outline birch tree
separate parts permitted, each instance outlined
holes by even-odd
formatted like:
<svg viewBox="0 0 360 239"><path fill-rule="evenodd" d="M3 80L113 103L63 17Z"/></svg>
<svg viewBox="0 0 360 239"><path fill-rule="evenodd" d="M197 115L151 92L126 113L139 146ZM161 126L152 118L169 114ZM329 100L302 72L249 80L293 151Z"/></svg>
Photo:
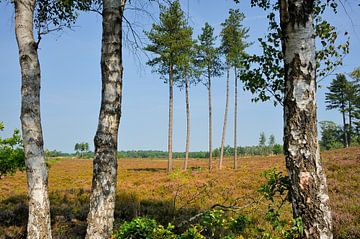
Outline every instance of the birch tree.
<svg viewBox="0 0 360 239"><path fill-rule="evenodd" d="M273 100L274 106L279 105L283 106L284 98L284 91L285 85L284 78L285 76L282 46L282 34L279 16L279 1L265 0L251 0L252 7L257 6L267 12L268 26L268 31L265 36L258 39L258 42L262 50L262 54L247 55L244 65L247 69L242 76L242 81L244 84L244 89L250 91L253 95L252 102ZM325 11L332 10L336 13L337 3L333 0L325 1L315 0L313 8L314 32L318 43L318 48L315 53L316 65L317 82L321 82L334 72L343 63L343 59L349 51L349 40L348 33L346 30L343 37L347 40L341 41L340 35L335 27L327 20L323 16Z"/></svg>
<svg viewBox="0 0 360 239"><path fill-rule="evenodd" d="M301 217L304 225L305 238L332 238L332 223L325 174L322 168L319 151L317 131L316 98L316 75L320 76L319 82L325 78L338 66L342 64L342 59L349 51L349 41L337 45L338 35L335 28L327 21L323 19L322 15L326 9L332 8L336 14L337 3L333 0L326 1L314 0L307 1L301 0L282 0L278 1L262 0L252 0L250 4L269 11L267 17L269 21L269 32L266 36L266 40L260 39L260 43L263 49L263 55L255 55L248 58L247 62L255 62L259 65L248 71L244 80L245 88L255 94L254 101L263 101L274 98L274 104L280 104L284 106L284 149L287 170L290 178L293 213L295 217ZM315 36L319 40L321 47L317 52L315 46Z"/></svg>
<svg viewBox="0 0 360 239"><path fill-rule="evenodd" d="M167 171L170 172L173 166L172 151L173 121L173 88L174 84L178 79L180 69L184 55L183 48L187 47L188 39L191 39L192 29L187 25L187 21L184 13L181 8L179 1L174 1L167 7L162 5L160 9L160 20L159 24L153 24L152 28L149 32L145 32L151 43L144 49L152 53L156 56L151 60L146 63L153 67L155 72L159 73L169 86L169 113L168 136L168 162Z"/></svg>
<svg viewBox="0 0 360 239"><path fill-rule="evenodd" d="M304 238L332 238L332 223L330 206L325 174L321 164L317 133L316 94L316 70L315 47L315 32L313 19L315 4L314 0L307 1L303 0L281 0L279 8L280 12L280 22L282 34L282 48L284 57L285 83L284 112L284 147L287 171L291 182L291 190L293 212L295 217L301 217L304 228Z"/></svg>
<svg viewBox="0 0 360 239"><path fill-rule="evenodd" d="M214 36L214 28L207 23L206 22L202 29L202 33L198 37L199 42L197 45L197 57L196 63L201 75L203 79L203 84L207 87L208 93L208 98L209 124L208 122L209 128L208 136L209 144L209 158L208 167L210 171L212 168L212 112L211 89L211 83L212 77L218 77L222 75L222 65L220 57L220 49L215 46L216 36Z"/></svg>
<svg viewBox="0 0 360 239"><path fill-rule="evenodd" d="M101 105L97 131L94 139L95 153L93 163L93 175L90 202L90 208L87 219L88 224L86 235L88 239L110 238L112 234L114 218L115 200L115 195L117 180L117 160L118 130L120 121L121 113L122 79L123 74L122 51L122 25L124 9L127 0L103 0L102 19L102 33L101 64L101 76L102 84Z"/></svg>
<svg viewBox="0 0 360 239"><path fill-rule="evenodd" d="M42 36L53 31L59 31L66 27L70 27L75 22L77 15L76 10L84 10L90 5L87 3L79 4L79 1L57 3L56 1L43 0L39 1L31 0L13 0L15 11L15 31L19 54L19 60L21 71L21 123L25 160L27 180L29 204L29 209L27 229L27 238L52 238L51 231L50 210L50 206L48 194L48 171L45 162L43 143L44 142L41 123L40 102L41 70L38 55L38 49ZM35 28L36 34L33 33Z"/></svg>

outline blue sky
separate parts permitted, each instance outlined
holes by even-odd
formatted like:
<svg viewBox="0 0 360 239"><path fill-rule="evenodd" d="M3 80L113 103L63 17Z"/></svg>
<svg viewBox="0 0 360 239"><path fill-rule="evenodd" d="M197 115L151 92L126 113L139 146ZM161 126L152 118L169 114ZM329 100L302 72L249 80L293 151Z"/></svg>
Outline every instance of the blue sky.
<svg viewBox="0 0 360 239"><path fill-rule="evenodd" d="M92 147L99 112L101 87L100 68L101 17L93 13L82 13L73 29L45 36L41 43L39 53L42 80L41 97L41 111L45 148L72 152L76 142L89 142ZM136 56L130 48L124 47L124 58L123 101L119 135L119 150L142 149L167 150L168 102L168 87L145 63L147 59L141 52ZM0 120L5 123L6 129L2 135L9 135L14 128L20 128L20 90L21 82L18 54L14 31L14 12L12 4L0 3ZM224 21L230 8L238 8L246 14L245 26L250 27L250 41L256 43L248 49L248 53L256 53L260 51L255 39L266 35L267 25L266 15L262 10L250 7L248 1L244 1L240 4L234 4L232 0L190 0L190 23L194 28L194 36L198 35L202 27L206 21L215 27L215 34L220 33L220 23ZM239 107L238 120L238 141L241 146L257 144L260 132L264 131L267 136L274 134L278 143L282 141L283 121L281 107L273 107L273 103L252 103L250 93L240 90L238 103ZM200 84L190 88L191 132L190 151L206 150L208 142L208 112L206 87ZM338 15L328 14L327 19L339 28L339 34L349 31L351 38L351 53L345 58L344 66L338 69L339 72L350 72L354 67L359 66L358 56L360 52L360 16L354 12L360 10L354 5L345 5L348 15L340 6ZM218 147L220 142L225 102L225 76L213 80L213 146ZM173 142L175 151L185 151L185 93L176 88L174 98L174 133ZM331 78L321 83L323 87L318 90L318 120L332 120L340 124L342 119L337 111L326 111L324 101L326 88ZM153 19L141 13L128 10L126 15L131 21L135 21L138 31L149 30ZM233 80L232 78L230 93L230 106L226 142L231 145L233 141ZM158 9L149 7L149 11L157 19ZM187 10L187 1L183 0L183 8Z"/></svg>

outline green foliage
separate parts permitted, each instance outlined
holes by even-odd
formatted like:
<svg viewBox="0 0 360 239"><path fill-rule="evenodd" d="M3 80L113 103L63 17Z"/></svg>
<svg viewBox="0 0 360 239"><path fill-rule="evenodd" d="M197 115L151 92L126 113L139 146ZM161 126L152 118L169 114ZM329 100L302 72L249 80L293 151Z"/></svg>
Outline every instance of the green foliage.
<svg viewBox="0 0 360 239"><path fill-rule="evenodd" d="M328 88L329 92L325 94L326 98L325 103L327 104L326 107L327 110L335 109L339 109L341 113L346 112L347 108L347 104L349 96L348 95L349 82L347 80L345 75L343 74L337 74L336 78L334 79L333 80Z"/></svg>
<svg viewBox="0 0 360 239"><path fill-rule="evenodd" d="M159 73L166 83L169 79L165 76L171 73L175 73L175 76L179 77L182 71L189 59L189 50L193 46L192 33L192 29L188 25L180 5L180 1L176 0L167 7L163 5L160 6L160 20L159 24L152 24L152 28L148 33L146 30L145 34L151 42L144 49L147 51L151 52L156 56L151 60L146 63L153 67L155 72Z"/></svg>
<svg viewBox="0 0 360 239"><path fill-rule="evenodd" d="M249 29L244 27L241 22L245 19L245 15L237 9L229 9L229 15L225 22L221 24L222 30L220 34L221 38L221 46L220 48L226 59L226 63L230 66L240 68L242 67L242 61L245 56L245 48L250 45L243 40L249 37L248 36Z"/></svg>
<svg viewBox="0 0 360 239"><path fill-rule="evenodd" d="M358 67L354 69L350 74L350 76L356 81L354 82L360 83L360 67Z"/></svg>
<svg viewBox="0 0 360 239"><path fill-rule="evenodd" d="M115 239L169 239L176 238L175 234L171 231L174 227L170 224L165 228L157 223L154 219L152 219L145 217L138 217L129 222L126 222L122 224L114 236Z"/></svg>
<svg viewBox="0 0 360 239"><path fill-rule="evenodd" d="M4 139L0 137L0 178L6 175L15 173L17 169L23 171L25 168L25 157L22 143L19 130L15 129L13 132L12 136L8 138L4 138ZM2 122L0 122L0 132L4 130L4 126Z"/></svg>
<svg viewBox="0 0 360 239"><path fill-rule="evenodd" d="M353 74L351 74L355 81L354 82L347 80L345 74L337 74L336 78L333 80L328 88L329 92L326 93L326 109L329 110L334 109L338 109L343 115L348 114L348 123L342 127L345 128L348 142L351 143L353 137L358 138L359 136L359 127L360 97L360 87L356 80L356 70L354 70ZM353 122L356 126L354 128Z"/></svg>
<svg viewBox="0 0 360 239"><path fill-rule="evenodd" d="M221 76L223 68L220 57L220 49L215 47L216 36L214 36L214 28L206 22L202 29L202 33L198 37L199 42L196 46L196 64L201 73L201 77L203 80L204 85L208 87L209 82L208 81L209 78L214 77Z"/></svg>
<svg viewBox="0 0 360 239"><path fill-rule="evenodd" d="M342 148L344 145L342 141L343 137L343 129L335 123L331 121L322 121L320 122L321 136L320 145L322 149L326 149L327 150L331 149Z"/></svg>
<svg viewBox="0 0 360 239"><path fill-rule="evenodd" d="M284 176L282 172L277 172L275 168L270 170L269 170L262 173L262 176L266 178L267 182L267 183L262 185L259 190L259 192L263 194L265 198L271 201L272 202L274 202L274 198L277 194L278 195L282 197L284 196L284 199L289 200L290 200L290 195L288 194L288 190L290 186L290 181L288 176Z"/></svg>
<svg viewBox="0 0 360 239"><path fill-rule="evenodd" d="M302 222L301 217L295 218L289 222L281 218L282 210L285 204L290 203L291 199L290 188L290 181L288 176L284 176L282 172L277 172L275 168L270 170L266 171L261 175L266 178L267 182L260 187L259 191L269 202L268 206L268 210L265 217L268 222L272 225L272 231L268 231L262 228L257 228L262 235L258 238L265 239L282 239L284 238L289 239L302 238L304 229Z"/></svg>
<svg viewBox="0 0 360 239"><path fill-rule="evenodd" d="M180 239L205 239L206 237L201 234L202 230L201 226L197 225L190 227L183 233L181 235L179 238Z"/></svg>
<svg viewBox="0 0 360 239"><path fill-rule="evenodd" d="M275 145L276 141L275 142L275 137L272 133L269 137L269 141L268 145L271 147L273 147Z"/></svg>
<svg viewBox="0 0 360 239"><path fill-rule="evenodd" d="M84 142L80 143L76 143L74 147L75 152L76 150L76 155L80 155L78 156L83 157L85 153L88 153L89 149L89 144L87 142Z"/></svg>
<svg viewBox="0 0 360 239"><path fill-rule="evenodd" d="M64 157L69 156L72 154L62 152L57 150L50 150L46 149L45 152L45 156L48 157Z"/></svg>
<svg viewBox="0 0 360 239"><path fill-rule="evenodd" d="M241 214L236 217L236 218L231 220L229 227L234 233L238 234L243 232L248 224L250 223L250 219L246 216Z"/></svg>
<svg viewBox="0 0 360 239"><path fill-rule="evenodd" d="M279 144L275 144L272 146L237 146L237 152L238 156L260 155L282 154L283 150L283 146ZM118 158L168 158L168 151L148 150L131 150L129 151L118 151ZM198 151L196 152L189 152L189 158L209 158L209 152L205 151ZM234 152L234 148L228 145L224 147L224 156L232 156ZM185 158L185 152L173 152L173 158ZM220 148L215 148L213 151L213 157L219 157L220 153Z"/></svg>
<svg viewBox="0 0 360 239"><path fill-rule="evenodd" d="M245 229L249 222L249 219L243 215L238 215L235 219L228 215L225 211L213 209L204 212L199 220L197 224L190 224L183 232L179 231L175 233L174 226L170 224L165 228L154 220L147 217L138 217L128 222L124 222L114 234L114 239L182 239L199 239L212 238L216 239L225 238L229 239L241 234Z"/></svg>
<svg viewBox="0 0 360 239"><path fill-rule="evenodd" d="M272 149L273 154L277 155L282 154L283 154L283 146L279 144L275 144Z"/></svg>
<svg viewBox="0 0 360 239"><path fill-rule="evenodd" d="M353 83L353 92L352 90L353 96L352 100L353 106L354 110L353 108L352 116L354 119L355 137L355 139L359 145L360 143L360 67L357 67L352 71L350 75L353 80L352 85Z"/></svg>
<svg viewBox="0 0 360 239"><path fill-rule="evenodd" d="M283 38L278 15L279 10L279 5L278 1L264 0L251 0L252 7L257 6L267 12L267 17L269 21L269 31L264 38L257 39L262 49L262 54L249 55L244 61L244 65L246 69L241 79L244 83L244 89L249 91L254 95L252 101L256 102L261 101L273 100L275 105L283 103L284 85L284 67L282 47L281 42ZM316 38L320 47L316 53L317 67L317 76L323 77L317 81L320 81L326 77L337 67L342 64L343 57L349 52L349 39L342 43L338 43L339 37L335 28L328 22L322 19L322 15L327 8L331 8L336 11L337 4L333 1L322 1L318 0L313 4L315 5L314 16ZM346 31L345 37L348 35Z"/></svg>
<svg viewBox="0 0 360 239"><path fill-rule="evenodd" d="M250 221L248 217L244 215L231 213L231 211L227 211L215 209L210 210L205 212L202 216L200 220L197 225L202 228L202 234L207 238L234 238L242 234L248 225Z"/></svg>
<svg viewBox="0 0 360 239"><path fill-rule="evenodd" d="M225 235L224 234L227 228L227 221L224 217L224 211L220 210L214 210L207 211L202 217L200 224L203 228L204 232L205 235L211 238L222 238L220 237Z"/></svg>
<svg viewBox="0 0 360 239"><path fill-rule="evenodd" d="M266 137L264 132L262 132L260 133L259 142L259 146L264 147L266 144Z"/></svg>
<svg viewBox="0 0 360 239"><path fill-rule="evenodd" d="M79 11L95 11L100 12L102 7L101 1L97 0L43 0L39 1L36 1L34 12L34 26L36 30L37 34L37 44L39 44L42 36L51 32L56 31L60 31L66 28L71 28L75 23L79 15Z"/></svg>

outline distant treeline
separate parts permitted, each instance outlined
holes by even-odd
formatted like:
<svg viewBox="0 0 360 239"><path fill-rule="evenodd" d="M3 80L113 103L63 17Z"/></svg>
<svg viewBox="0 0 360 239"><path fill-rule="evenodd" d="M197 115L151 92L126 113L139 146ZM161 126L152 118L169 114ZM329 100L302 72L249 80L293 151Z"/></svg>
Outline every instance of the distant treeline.
<svg viewBox="0 0 360 239"><path fill-rule="evenodd" d="M282 146L278 144L273 145L275 146L251 146L237 147L237 152L238 156L243 156L260 155L264 156L282 154L283 150ZM129 150L127 151L118 151L118 158L168 158L168 151L152 150ZM88 151L81 154L77 153L64 153L60 151L54 150L46 150L46 157L73 157L92 158L94 154L92 151ZM209 158L209 153L205 151L198 151L196 152L190 152L189 155L190 158ZM229 157L233 156L234 148L229 146L224 147L224 155ZM185 158L185 152L173 152L173 158ZM213 149L213 157L220 157L220 148Z"/></svg>
<svg viewBox="0 0 360 239"><path fill-rule="evenodd" d="M276 144L273 146L253 146L237 147L237 152L238 156L257 155L265 155L282 154L283 150L281 145ZM118 158L168 158L168 151L150 150L131 150L129 151L118 151ZM190 158L209 158L209 152L203 151L199 151L197 152L190 152L189 155ZM235 148L228 146L224 147L224 156L232 156ZM185 152L173 152L173 158L185 158ZM216 148L213 152L213 157L220 157L220 148Z"/></svg>

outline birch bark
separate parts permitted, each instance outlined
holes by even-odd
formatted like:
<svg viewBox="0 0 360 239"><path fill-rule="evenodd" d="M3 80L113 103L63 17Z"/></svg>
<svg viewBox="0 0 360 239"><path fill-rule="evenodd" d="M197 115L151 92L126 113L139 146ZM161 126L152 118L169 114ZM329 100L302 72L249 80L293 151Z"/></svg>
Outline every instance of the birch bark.
<svg viewBox="0 0 360 239"><path fill-rule="evenodd" d="M282 44L285 61L285 88L284 111L284 148L286 160L286 166L291 182L291 189L293 213L295 217L301 216L304 228L304 238L318 238L325 239L332 238L332 231L331 213L325 175L322 167L320 158L317 134L316 95L316 89L315 34L313 26L313 18L314 0L280 0L280 14L282 34Z"/></svg>
<svg viewBox="0 0 360 239"><path fill-rule="evenodd" d="M27 230L27 238L31 239L38 238L51 239L50 205L48 195L48 172L44 156L40 108L40 64L38 58L37 45L35 42L33 34L33 23L35 0L15 0L15 29L17 42L18 46L22 80L21 97L21 117L22 132L25 155L29 204L29 212Z"/></svg>
<svg viewBox="0 0 360 239"><path fill-rule="evenodd" d="M123 70L122 61L122 22L123 12L126 0L117 1L113 0L103 0L103 20L102 25L103 29L102 38L101 63L102 81L102 86L101 107L100 111L97 131L94 139L95 153L93 163L93 171L92 190L90 200L90 209L87 220L88 224L86 236L89 239L110 238L112 234L114 218L115 198L117 171L117 156L118 130L121 113L122 79Z"/></svg>

